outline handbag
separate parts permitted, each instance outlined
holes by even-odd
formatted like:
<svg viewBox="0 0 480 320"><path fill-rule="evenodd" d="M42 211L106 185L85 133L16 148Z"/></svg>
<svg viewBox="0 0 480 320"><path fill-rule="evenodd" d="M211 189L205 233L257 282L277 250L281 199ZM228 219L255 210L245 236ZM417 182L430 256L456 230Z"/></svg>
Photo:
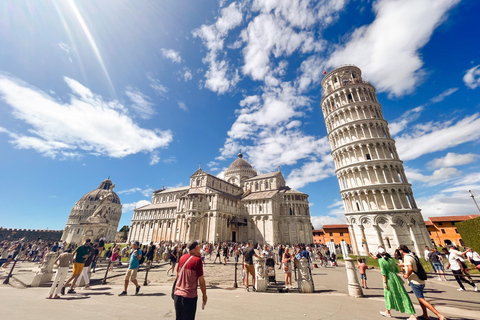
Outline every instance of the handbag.
<svg viewBox="0 0 480 320"><path fill-rule="evenodd" d="M189 260L193 257L193 255L189 257L180 270L178 274L178 275L174 281L172 288L171 297L173 300L175 295L174 294L176 287L177 281L184 269Z"/></svg>

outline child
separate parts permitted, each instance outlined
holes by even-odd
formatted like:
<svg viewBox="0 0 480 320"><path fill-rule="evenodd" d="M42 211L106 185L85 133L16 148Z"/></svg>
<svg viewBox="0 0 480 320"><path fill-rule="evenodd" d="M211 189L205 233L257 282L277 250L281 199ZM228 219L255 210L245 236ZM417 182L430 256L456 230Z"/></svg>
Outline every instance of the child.
<svg viewBox="0 0 480 320"><path fill-rule="evenodd" d="M362 259L360 257L356 260L358 261L357 269L358 267L361 276L362 286L362 288L368 289L366 280L367 282L366 270L368 269L367 265L363 262L362 263Z"/></svg>

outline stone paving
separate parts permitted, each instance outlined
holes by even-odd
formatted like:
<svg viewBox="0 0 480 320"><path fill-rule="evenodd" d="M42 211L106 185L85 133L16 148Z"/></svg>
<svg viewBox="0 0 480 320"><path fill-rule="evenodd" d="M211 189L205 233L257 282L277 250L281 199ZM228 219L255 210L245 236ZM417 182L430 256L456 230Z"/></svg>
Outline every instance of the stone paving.
<svg viewBox="0 0 480 320"><path fill-rule="evenodd" d="M240 267L238 271L238 289L233 289L234 277L234 264L231 259L226 266L212 263L207 259L207 264L204 269L209 300L206 309L197 311L197 319L244 319L250 317L257 319L382 319L378 312L384 309L383 290L381 286L381 276L378 270L368 270L368 283L371 289L364 290L365 298L352 298L347 296L347 281L344 266L314 269L315 293L311 294L289 293L248 293L242 288ZM140 295L135 298L131 284L128 297L118 297L117 294L122 291L123 277L126 266L117 268L111 274L106 285L99 284L104 275L104 270L98 270L92 277L92 290L77 290L77 294L62 296L61 300L45 300L48 288L44 287L20 290L8 285L0 285L0 300L6 308L2 308L2 319L30 319L34 313L37 319L65 319L66 312L69 319L82 319L100 316L105 319L127 319L138 318L140 312L143 317L174 318L173 302L169 296L174 277L166 275L168 264L162 263L157 267L150 270L148 278L149 282L147 286L142 286ZM450 319L480 319L480 307L479 303L480 293L469 290L462 292L456 291L457 286L453 278L447 282L438 282L435 277L427 282L426 298ZM277 281L283 285L283 272L277 269ZM401 319L408 318L403 314L393 311L394 318ZM137 277L142 285L146 273L142 270ZM421 314L420 306L416 305L417 315ZM413 303L417 304L416 299L411 295ZM22 270L29 270L24 265ZM24 306L28 300L28 307ZM432 314L431 319L436 319Z"/></svg>

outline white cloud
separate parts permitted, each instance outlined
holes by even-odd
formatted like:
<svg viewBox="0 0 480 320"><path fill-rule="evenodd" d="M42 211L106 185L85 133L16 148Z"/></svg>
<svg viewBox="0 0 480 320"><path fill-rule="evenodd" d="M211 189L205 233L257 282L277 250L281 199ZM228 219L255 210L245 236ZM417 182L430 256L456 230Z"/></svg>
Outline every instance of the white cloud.
<svg viewBox="0 0 480 320"><path fill-rule="evenodd" d="M463 78L463 80L466 86L472 89L474 89L480 86L480 65L478 65L468 70L467 71Z"/></svg>
<svg viewBox="0 0 480 320"><path fill-rule="evenodd" d="M412 92L424 77L425 73L422 69L423 63L419 51L430 39L434 30L446 19L448 11L460 1L458 0L379 0L374 3L375 20L369 25L363 26L354 31L346 45L338 48L331 56L328 62L329 67L333 67L347 63L355 64L361 68L365 78L375 84L377 91L382 92L387 91L393 96L401 96Z"/></svg>
<svg viewBox="0 0 480 320"><path fill-rule="evenodd" d="M437 103L442 101L447 97L456 92L459 88L451 88L444 91L444 92L437 96L432 98L430 101L433 103Z"/></svg>
<svg viewBox="0 0 480 320"><path fill-rule="evenodd" d="M176 163L177 161L177 160L175 156L172 156L168 158L163 160L163 161L165 164L169 164Z"/></svg>
<svg viewBox="0 0 480 320"><path fill-rule="evenodd" d="M314 226L315 230L321 229L323 225L332 224L346 224L344 208L342 200L335 200L332 204L327 207L331 209L326 215L318 215L320 216L315 215L311 216L311 221Z"/></svg>
<svg viewBox="0 0 480 320"><path fill-rule="evenodd" d="M453 124L453 120L444 122L431 122L424 124L419 124L415 126L407 133L395 138L399 155L402 160L408 160L415 159L423 155L446 149L466 142L475 141L480 138L480 120L479 113L466 117Z"/></svg>
<svg viewBox="0 0 480 320"><path fill-rule="evenodd" d="M166 93L168 92L167 86L166 88L165 86L159 83L161 82L157 79L156 79L149 75L149 76L146 77L150 80L150 87L154 89L157 94L163 97L166 97Z"/></svg>
<svg viewBox="0 0 480 320"><path fill-rule="evenodd" d="M0 98L13 109L12 115L31 127L27 134L14 133L11 129L6 133L10 136L12 145L20 149L33 149L45 155L53 158L60 154L78 153L82 152L119 158L140 152L151 152L160 147L167 147L173 139L170 131L162 131L158 129L150 130L139 127L129 116L126 108L117 101L104 101L102 97L95 94L75 80L65 77L65 81L72 91L69 102L58 101L39 89L30 86L22 81L0 74Z"/></svg>
<svg viewBox="0 0 480 320"><path fill-rule="evenodd" d="M58 45L61 50L67 53L68 57L70 62L74 62L73 61L70 54L72 51L70 47L66 44L63 42L59 42Z"/></svg>
<svg viewBox="0 0 480 320"><path fill-rule="evenodd" d="M322 180L331 176L334 175L334 164L331 157L320 161L315 161L304 164L301 168L297 168L291 171L287 179L288 185L293 188L300 188L310 183Z"/></svg>
<svg viewBox="0 0 480 320"><path fill-rule="evenodd" d="M151 204L151 202L146 200L142 200L135 202L131 203L127 203L122 205L122 213L131 212L135 209L138 208L142 207L146 205Z"/></svg>
<svg viewBox="0 0 480 320"><path fill-rule="evenodd" d="M450 153L451 152L447 153L445 157L439 158L434 159L427 163L427 166L430 166L434 168L451 167L463 165L471 163L475 161L480 158L480 156L476 154L462 154Z"/></svg>
<svg viewBox="0 0 480 320"><path fill-rule="evenodd" d="M192 80L193 77L191 72L188 68L184 68L183 77L185 82L190 81L188 80Z"/></svg>
<svg viewBox="0 0 480 320"><path fill-rule="evenodd" d="M413 169L406 169L406 175L410 182L415 181L419 181L429 186L433 186L444 183L453 179L457 178L462 172L452 167L444 167L434 171L431 176L427 176L422 174L417 170Z"/></svg>
<svg viewBox="0 0 480 320"><path fill-rule="evenodd" d="M153 191L154 191L153 188L149 188L143 189L138 187L134 187L134 188L118 191L117 194L123 194L128 195L139 192L140 193L144 196L147 197L151 196Z"/></svg>
<svg viewBox="0 0 480 320"><path fill-rule="evenodd" d="M408 124L418 119L420 115L423 110L423 106L421 106L407 111L400 117L389 124L389 130L392 136L396 135L401 132L406 128Z"/></svg>
<svg viewBox="0 0 480 320"><path fill-rule="evenodd" d="M237 70L233 71L230 67L228 61L219 57L219 51L223 49L224 41L227 36L229 31L240 25L243 20L241 8L241 4L234 2L227 7L222 9L220 16L214 24L210 25L203 25L199 28L193 31L193 36L201 38L208 51L206 57L202 60L208 67L205 77L205 87L217 93L222 94L233 88L240 79Z"/></svg>
<svg viewBox="0 0 480 320"><path fill-rule="evenodd" d="M212 167L218 166L219 164L220 163L213 161L211 161L206 165L211 168Z"/></svg>
<svg viewBox="0 0 480 320"><path fill-rule="evenodd" d="M148 101L150 98L142 93L137 88L127 87L125 92L132 102L132 108L141 118L146 119L150 119L155 113L153 106L154 104Z"/></svg>
<svg viewBox="0 0 480 320"><path fill-rule="evenodd" d="M158 153L156 152L152 152L150 156L150 163L148 164L153 165L154 165L159 163L161 158L160 157Z"/></svg>
<svg viewBox="0 0 480 320"><path fill-rule="evenodd" d="M188 111L188 109L185 103L181 101L178 101L178 106L181 110Z"/></svg>
<svg viewBox="0 0 480 320"><path fill-rule="evenodd" d="M176 51L172 49L168 49L162 48L161 51L164 57L171 60L172 62L176 63L180 63L182 60L180 55L179 52Z"/></svg>

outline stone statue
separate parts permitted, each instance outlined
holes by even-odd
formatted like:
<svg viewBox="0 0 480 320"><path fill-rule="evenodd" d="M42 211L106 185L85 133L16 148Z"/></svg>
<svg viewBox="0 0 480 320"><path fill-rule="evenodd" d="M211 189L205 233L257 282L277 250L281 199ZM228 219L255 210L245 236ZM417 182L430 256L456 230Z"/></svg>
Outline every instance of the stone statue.
<svg viewBox="0 0 480 320"><path fill-rule="evenodd" d="M309 265L307 258L304 257L299 260L298 266L299 268L299 288L302 293L311 293L314 291L314 287L313 280L311 276Z"/></svg>
<svg viewBox="0 0 480 320"><path fill-rule="evenodd" d="M256 279L255 284L256 290L259 292L266 292L267 290L268 284L266 279L265 268L265 258L262 257L254 259L255 271L255 275Z"/></svg>
<svg viewBox="0 0 480 320"><path fill-rule="evenodd" d="M108 206L112 203L113 195L113 190L115 186L115 184L114 184L109 187L111 188L99 198L100 202L98 206L92 215L86 220L89 222L108 222L107 218L107 214Z"/></svg>
<svg viewBox="0 0 480 320"><path fill-rule="evenodd" d="M40 286L40 285L48 282L51 281L53 274L53 268L54 262L57 257L57 253L55 252L50 252L45 255L44 260L42 264L39 269L40 269L35 275L30 286L32 287L36 287Z"/></svg>

